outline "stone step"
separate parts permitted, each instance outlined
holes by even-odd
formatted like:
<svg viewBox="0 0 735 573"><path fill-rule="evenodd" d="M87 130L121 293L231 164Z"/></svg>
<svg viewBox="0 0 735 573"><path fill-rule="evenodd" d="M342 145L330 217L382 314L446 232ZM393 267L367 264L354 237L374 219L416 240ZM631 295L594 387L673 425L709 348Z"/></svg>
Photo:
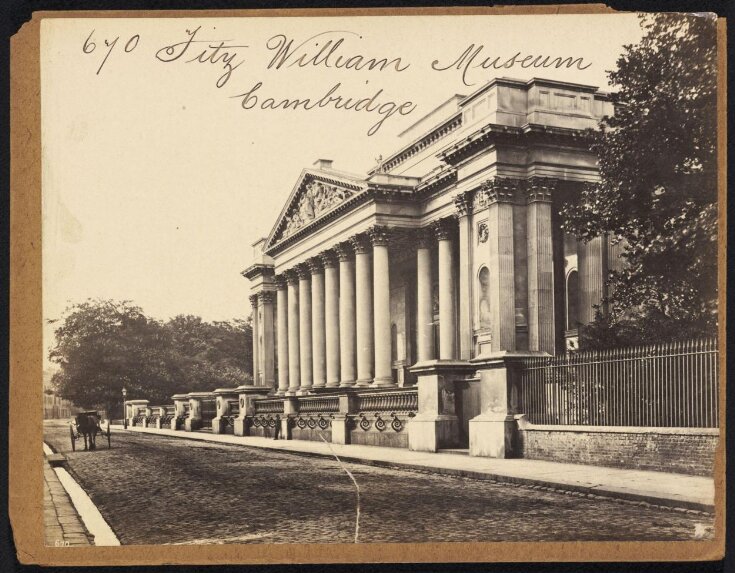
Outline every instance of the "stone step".
<svg viewBox="0 0 735 573"><path fill-rule="evenodd" d="M469 448L449 448L445 449L438 449L436 453L441 453L459 455L464 455L469 456Z"/></svg>

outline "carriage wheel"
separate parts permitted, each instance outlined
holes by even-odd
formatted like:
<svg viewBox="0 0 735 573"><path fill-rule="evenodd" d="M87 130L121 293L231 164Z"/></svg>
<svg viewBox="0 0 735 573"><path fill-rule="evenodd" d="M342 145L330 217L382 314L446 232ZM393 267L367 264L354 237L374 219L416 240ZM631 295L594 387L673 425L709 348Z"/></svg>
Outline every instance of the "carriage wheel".
<svg viewBox="0 0 735 573"><path fill-rule="evenodd" d="M72 451L75 451L75 439L74 430L72 426L70 426L70 434Z"/></svg>

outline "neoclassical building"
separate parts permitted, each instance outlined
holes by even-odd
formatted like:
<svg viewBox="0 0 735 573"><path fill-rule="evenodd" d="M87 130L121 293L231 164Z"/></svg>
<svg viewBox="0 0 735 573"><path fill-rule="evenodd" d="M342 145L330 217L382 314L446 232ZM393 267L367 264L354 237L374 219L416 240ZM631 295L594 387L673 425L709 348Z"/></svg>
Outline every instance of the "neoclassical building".
<svg viewBox="0 0 735 573"><path fill-rule="evenodd" d="M403 388L420 384L418 414L413 420L415 449L421 449L422 434L436 447L472 441L471 419L479 422L492 405L493 393L480 383L487 360L538 352L557 354L574 344L578 324L590 321L603 296L608 269L619 266L619 246L602 237L585 244L563 232L559 215L562 203L575 200L583 184L598 179L597 161L588 148L584 132L613 111L608 95L594 87L557 81L495 79L468 96L453 96L401 134L399 147L365 175L343 173L323 158L300 174L269 235L254 244L253 262L242 274L250 281L253 310L254 386L269 388L274 396L297 396L360 390ZM502 430L509 406L495 417Z"/></svg>

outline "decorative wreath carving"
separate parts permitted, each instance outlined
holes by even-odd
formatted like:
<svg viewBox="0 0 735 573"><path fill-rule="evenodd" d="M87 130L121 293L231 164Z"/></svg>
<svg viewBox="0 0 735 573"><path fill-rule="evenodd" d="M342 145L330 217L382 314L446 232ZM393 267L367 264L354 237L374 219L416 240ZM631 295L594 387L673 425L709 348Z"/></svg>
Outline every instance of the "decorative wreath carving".
<svg viewBox="0 0 735 573"><path fill-rule="evenodd" d="M403 424L402 422L394 412L392 415L393 418L391 424L391 428L396 432L400 432L403 428Z"/></svg>
<svg viewBox="0 0 735 573"><path fill-rule="evenodd" d="M302 418L298 418L297 422L296 422L299 429L304 429L307 425L307 421Z"/></svg>
<svg viewBox="0 0 735 573"><path fill-rule="evenodd" d="M317 423L313 418L309 418L307 422L308 427L311 429L312 429L316 428L317 424Z"/></svg>
<svg viewBox="0 0 735 573"><path fill-rule="evenodd" d="M376 413L375 418L375 428L379 431L381 432L385 430L387 426L385 421L382 419L380 415Z"/></svg>
<svg viewBox="0 0 735 573"><path fill-rule="evenodd" d="M328 428L330 424L328 420L321 416L319 416L318 421L318 425L321 430L325 430Z"/></svg>
<svg viewBox="0 0 735 573"><path fill-rule="evenodd" d="M364 414L360 414L361 419L359 423L360 428L364 431L365 431L369 430L371 426L371 421L367 418L366 418Z"/></svg>

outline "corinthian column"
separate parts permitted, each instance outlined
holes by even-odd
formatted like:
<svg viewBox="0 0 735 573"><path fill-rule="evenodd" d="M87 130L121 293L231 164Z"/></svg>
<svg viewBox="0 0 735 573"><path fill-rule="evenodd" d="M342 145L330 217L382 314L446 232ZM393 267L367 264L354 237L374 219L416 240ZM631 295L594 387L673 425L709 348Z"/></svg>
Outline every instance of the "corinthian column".
<svg viewBox="0 0 735 573"><path fill-rule="evenodd" d="M261 372L261 385L268 388L273 389L275 385L275 344L274 321L274 312L273 305L276 294L270 290L264 290L259 293L259 305L261 314L259 327L262 334L262 341L258 341L261 346L260 350Z"/></svg>
<svg viewBox="0 0 735 573"><path fill-rule="evenodd" d="M299 394L308 394L313 385L313 358L312 335L312 303L311 278L310 270L307 265L299 265L297 269L299 280L299 327L300 349L300 378Z"/></svg>
<svg viewBox="0 0 735 573"><path fill-rule="evenodd" d="M472 356L473 337L472 332L472 314L471 293L472 277L473 244L471 239L470 228L472 221L472 208L474 196L474 191L467 191L454 198L459 224L459 337L460 341L459 358L468 361Z"/></svg>
<svg viewBox="0 0 735 573"><path fill-rule="evenodd" d="M298 285L299 281L298 276L295 271L289 270L286 275L288 286L288 348L289 382L288 395L293 395L299 390L301 369L300 362L299 294Z"/></svg>
<svg viewBox="0 0 735 573"><path fill-rule="evenodd" d="M433 328L432 279L432 259L430 234L425 230L421 230L417 235L417 357L419 363L435 359Z"/></svg>
<svg viewBox="0 0 735 573"><path fill-rule="evenodd" d="M340 243L335 249L339 258L339 322L340 350L340 387L349 387L354 386L356 379L356 334L355 275L352 246L348 243Z"/></svg>
<svg viewBox="0 0 735 573"><path fill-rule="evenodd" d="M375 376L373 386L393 386L391 347L390 285L389 272L389 231L386 227L376 226L371 229L369 233L373 247L373 286L374 320Z"/></svg>
<svg viewBox="0 0 735 573"><path fill-rule="evenodd" d="M546 352L553 355L555 351L554 283L552 241L552 223L551 206L553 187L556 180L550 179L533 178L528 182L527 233L528 294L529 316L528 320L529 332L529 350Z"/></svg>
<svg viewBox="0 0 735 573"><path fill-rule="evenodd" d="M277 349L278 371L278 395L283 395L289 390L289 365L288 324L288 298L285 277L281 276L276 276L277 300Z"/></svg>
<svg viewBox="0 0 735 573"><path fill-rule="evenodd" d="M357 378L356 386L367 386L371 384L374 376L373 367L373 310L370 251L370 244L368 238L362 234L352 238L355 251L356 302Z"/></svg>
<svg viewBox="0 0 735 573"><path fill-rule="evenodd" d="M517 190L517 185L514 181L502 178L496 178L486 182L482 190L488 204L488 259L490 275L490 306L492 321L492 351L511 351L516 350L515 299L514 232L514 217L513 204Z"/></svg>
<svg viewBox="0 0 735 573"><path fill-rule="evenodd" d="M453 238L455 221L445 219L438 222L435 226L436 235L438 240L439 280L440 345L439 354L439 359L456 359L456 320L455 297L456 289L454 267L454 252Z"/></svg>
<svg viewBox="0 0 735 573"><path fill-rule="evenodd" d="M260 355L259 350L259 331L258 308L258 294L254 294L249 297L252 309L252 353L253 375L253 385L258 385L260 377L260 366L259 359Z"/></svg>
<svg viewBox="0 0 735 573"><path fill-rule="evenodd" d="M336 256L334 252L328 251L321 256L324 269L325 307L325 323L324 327L326 360L326 387L338 387L340 383L340 352L339 297L339 281Z"/></svg>

